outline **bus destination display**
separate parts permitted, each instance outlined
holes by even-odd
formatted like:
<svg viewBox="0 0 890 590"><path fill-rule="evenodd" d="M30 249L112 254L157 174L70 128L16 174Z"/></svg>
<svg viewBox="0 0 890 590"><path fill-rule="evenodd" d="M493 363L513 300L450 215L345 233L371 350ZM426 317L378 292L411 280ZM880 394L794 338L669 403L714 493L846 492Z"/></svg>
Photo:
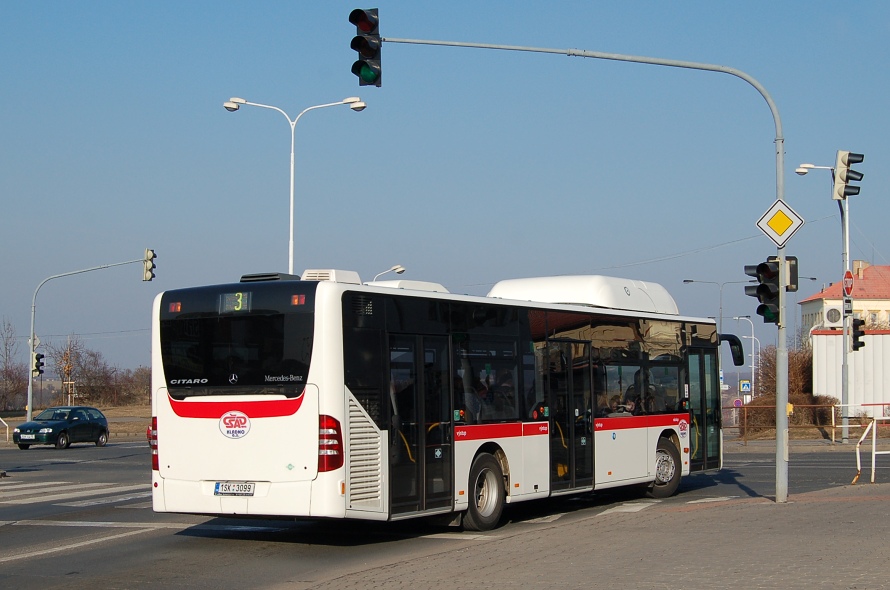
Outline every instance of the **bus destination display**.
<svg viewBox="0 0 890 590"><path fill-rule="evenodd" d="M234 293L224 293L220 295L219 309L220 313L247 312L251 311L251 292L238 292Z"/></svg>

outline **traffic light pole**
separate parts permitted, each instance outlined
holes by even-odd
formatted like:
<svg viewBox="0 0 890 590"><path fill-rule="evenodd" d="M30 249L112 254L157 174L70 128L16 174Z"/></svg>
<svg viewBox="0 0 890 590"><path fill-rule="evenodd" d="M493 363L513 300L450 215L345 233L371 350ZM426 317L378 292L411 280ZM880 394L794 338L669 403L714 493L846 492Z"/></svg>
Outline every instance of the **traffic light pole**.
<svg viewBox="0 0 890 590"><path fill-rule="evenodd" d="M851 316L847 314L847 303L852 309L852 299L844 294L842 319L843 323L842 354L842 389L841 393L842 423L842 443L847 445L849 436L849 370L848 359L851 333L850 320ZM849 253L849 221L848 198L837 201L841 215L843 250L842 256L845 275L850 268Z"/></svg>
<svg viewBox="0 0 890 590"><path fill-rule="evenodd" d="M123 262L104 265L55 275L48 277L39 283L32 298L30 321L29 358L33 358L37 351L37 345L35 333L36 300L38 292L44 284L53 279L89 272L122 265L145 262L143 257L139 259ZM34 376L32 372L33 367L29 367L28 378L26 421L30 422L32 420L33 406L33 384Z"/></svg>
<svg viewBox="0 0 890 590"><path fill-rule="evenodd" d="M777 252L779 267L779 307L780 311L778 325L776 371L776 502L787 502L788 492L788 468L789 460L788 415L787 411L788 401L788 361L786 325L788 316L786 312L787 294L785 286L788 282L788 271L783 247L779 247Z"/></svg>

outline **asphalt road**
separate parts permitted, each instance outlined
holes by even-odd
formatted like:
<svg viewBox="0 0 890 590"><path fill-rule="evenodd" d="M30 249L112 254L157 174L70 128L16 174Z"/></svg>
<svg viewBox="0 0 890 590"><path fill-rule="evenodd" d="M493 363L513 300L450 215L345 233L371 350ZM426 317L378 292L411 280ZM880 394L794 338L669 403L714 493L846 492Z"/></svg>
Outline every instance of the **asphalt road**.
<svg viewBox="0 0 890 590"><path fill-rule="evenodd" d="M640 554L670 552L674 557L654 567L667 576L674 569L701 562L723 571L734 563L719 563L707 554L691 556L684 545L691 539L708 546L741 542L732 522L756 539L748 517L738 516L716 530L692 517L707 508L708 518L765 505L776 509L774 455L752 449L727 453L724 471L685 478L677 496L660 502L626 491L531 502L508 507L504 525L487 533L466 533L425 521L378 523L337 521L309 522L228 519L153 513L150 506L149 451L144 441L113 442L105 448L82 444L66 450L38 447L23 452L10 445L0 445L0 468L9 476L0 480L0 587L21 589L82 588L297 588L440 587L445 584L496 586L493 571L510 587L614 587L603 578L591 579L592 572L610 570L611 564L602 563L592 570L567 566L616 544L639 545ZM801 507L816 506L803 500L847 490L882 489L868 484L849 487L857 466L852 450L825 447L792 454L789 470L789 499ZM701 587L770 587L771 577L764 586L750 583L750 575L741 575L738 586L709 583ZM635 526L644 531L666 529L657 535L628 536ZM513 566L492 570L501 553ZM634 585L636 579L623 572L625 588ZM642 586L659 578L637 578ZM860 582L856 588L879 587ZM636 554L620 558L637 562ZM552 564L564 558L566 567ZM887 467L878 476L890 477ZM800 536L801 547L810 542Z"/></svg>

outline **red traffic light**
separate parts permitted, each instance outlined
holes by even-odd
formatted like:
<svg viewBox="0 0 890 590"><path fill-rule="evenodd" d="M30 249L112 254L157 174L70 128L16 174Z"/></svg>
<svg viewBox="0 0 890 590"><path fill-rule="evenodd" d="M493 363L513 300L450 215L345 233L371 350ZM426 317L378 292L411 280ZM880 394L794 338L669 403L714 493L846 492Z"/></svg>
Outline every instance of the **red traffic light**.
<svg viewBox="0 0 890 590"><path fill-rule="evenodd" d="M378 27L379 20L378 13L378 9L356 9L351 12L349 16L349 22L355 25L357 29L357 34L375 34Z"/></svg>

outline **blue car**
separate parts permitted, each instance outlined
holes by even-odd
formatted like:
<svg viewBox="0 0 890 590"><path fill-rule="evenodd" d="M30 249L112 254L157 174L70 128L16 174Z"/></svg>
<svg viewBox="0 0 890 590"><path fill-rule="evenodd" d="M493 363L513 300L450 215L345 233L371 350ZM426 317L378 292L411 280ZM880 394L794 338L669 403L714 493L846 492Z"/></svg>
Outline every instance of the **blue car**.
<svg viewBox="0 0 890 590"><path fill-rule="evenodd" d="M45 409L31 421L20 425L13 430L13 442L24 451L32 445L54 445L59 449L68 448L72 443L89 442L101 447L107 443L109 431L107 419L98 409L84 406L64 406Z"/></svg>

